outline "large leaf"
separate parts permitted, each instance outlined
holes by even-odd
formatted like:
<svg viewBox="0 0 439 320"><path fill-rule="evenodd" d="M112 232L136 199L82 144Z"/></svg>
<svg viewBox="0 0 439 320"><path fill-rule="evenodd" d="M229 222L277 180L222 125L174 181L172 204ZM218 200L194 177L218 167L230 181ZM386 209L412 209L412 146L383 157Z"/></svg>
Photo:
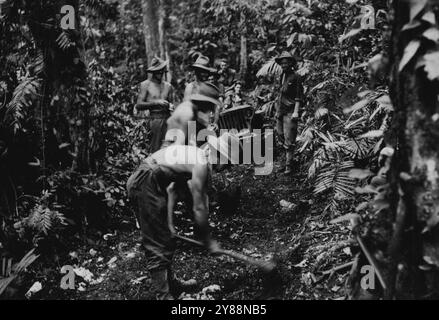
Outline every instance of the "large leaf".
<svg viewBox="0 0 439 320"><path fill-rule="evenodd" d="M362 31L364 29L359 28L358 29L354 29L348 32L348 33L343 35L339 37L339 43L341 43L346 40L356 35Z"/></svg>
<svg viewBox="0 0 439 320"><path fill-rule="evenodd" d="M428 79L432 80L437 79L439 79L439 51L437 52L431 53L424 55L424 60L425 66L424 68L427 74Z"/></svg>
<svg viewBox="0 0 439 320"><path fill-rule="evenodd" d="M420 47L421 41L416 39L411 41L404 50L404 53L399 66L399 71L401 72L404 68L412 59L415 55Z"/></svg>
<svg viewBox="0 0 439 320"><path fill-rule="evenodd" d="M422 24L419 20L413 20L415 21L411 21L403 26L402 31L406 31L414 29L419 27L423 25Z"/></svg>
<svg viewBox="0 0 439 320"><path fill-rule="evenodd" d="M381 130L372 130L364 134L359 137L361 139L370 139L379 138L383 136L384 134L385 133Z"/></svg>
<svg viewBox="0 0 439 320"><path fill-rule="evenodd" d="M382 108L387 112L391 112L394 110L392 102L389 95L384 95L380 97L376 100L376 101L381 109Z"/></svg>
<svg viewBox="0 0 439 320"><path fill-rule="evenodd" d="M422 11L425 7L428 1L429 0L409 0L410 10L410 20L412 20L418 16Z"/></svg>
<svg viewBox="0 0 439 320"><path fill-rule="evenodd" d="M349 177L356 179L363 180L375 174L371 171L367 169L352 169L349 173Z"/></svg>
<svg viewBox="0 0 439 320"><path fill-rule="evenodd" d="M280 66L280 65L277 64L274 59L269 61L261 67L261 69L257 72L256 76L259 77L263 77L271 75L277 75L281 74L282 70Z"/></svg>
<svg viewBox="0 0 439 320"><path fill-rule="evenodd" d="M428 29L423 33L423 37L424 37L432 41L437 42L439 41L439 30L437 28L433 27Z"/></svg>
<svg viewBox="0 0 439 320"><path fill-rule="evenodd" d="M435 14L431 11L426 12L423 16L422 19L422 20L428 22L432 25L435 25L436 23L436 19Z"/></svg>
<svg viewBox="0 0 439 320"><path fill-rule="evenodd" d="M370 104L371 102L371 100L366 98L358 102L351 107L349 108L344 109L344 113L346 114L354 112L364 108Z"/></svg>

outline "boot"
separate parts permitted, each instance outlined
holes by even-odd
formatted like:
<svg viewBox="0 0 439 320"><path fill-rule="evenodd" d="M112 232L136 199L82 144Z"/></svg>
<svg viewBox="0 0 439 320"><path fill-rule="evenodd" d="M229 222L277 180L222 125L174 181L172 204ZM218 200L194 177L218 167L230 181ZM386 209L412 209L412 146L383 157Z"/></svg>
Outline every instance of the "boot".
<svg viewBox="0 0 439 320"><path fill-rule="evenodd" d="M151 271L151 278L152 282L151 284L151 288L157 300L175 300L173 296L170 293L169 281L168 276L168 271L165 269L159 269L161 270L157 270Z"/></svg>

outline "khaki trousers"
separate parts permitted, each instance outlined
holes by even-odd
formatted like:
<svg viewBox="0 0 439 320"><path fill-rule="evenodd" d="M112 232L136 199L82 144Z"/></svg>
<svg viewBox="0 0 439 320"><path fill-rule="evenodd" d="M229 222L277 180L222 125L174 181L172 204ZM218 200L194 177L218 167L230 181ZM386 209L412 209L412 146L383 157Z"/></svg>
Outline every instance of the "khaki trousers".
<svg viewBox="0 0 439 320"><path fill-rule="evenodd" d="M281 142L286 153L286 166L291 167L293 163L294 154L295 148L298 129L298 119L291 119L292 113L282 115L278 115L276 119L277 120L276 129L280 142Z"/></svg>

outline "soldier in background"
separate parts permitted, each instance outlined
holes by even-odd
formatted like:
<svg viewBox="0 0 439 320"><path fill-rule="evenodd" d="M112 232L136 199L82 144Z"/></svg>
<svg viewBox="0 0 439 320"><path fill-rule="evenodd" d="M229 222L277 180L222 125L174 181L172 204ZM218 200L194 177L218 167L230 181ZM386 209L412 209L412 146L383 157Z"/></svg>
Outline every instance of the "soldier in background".
<svg viewBox="0 0 439 320"><path fill-rule="evenodd" d="M223 95L224 95L228 88L230 88L233 84L236 79L236 72L235 70L230 68L226 59L221 59L220 64L219 62L218 79L219 87Z"/></svg>
<svg viewBox="0 0 439 320"><path fill-rule="evenodd" d="M188 101L190 96L194 94L197 94L201 83L207 82L209 81L209 77L213 75L216 71L216 70L210 67L210 60L207 56L200 55L195 62L191 67L195 74L195 80L189 83L186 87L184 95L184 101Z"/></svg>
<svg viewBox="0 0 439 320"><path fill-rule="evenodd" d="M200 55L195 62L191 67L195 74L195 80L188 84L186 87L184 95L184 101L189 101L191 96L199 93L200 87L203 83L208 82L216 86L216 80L217 76L216 69L210 67L210 59L204 55ZM221 111L222 101L223 103L223 97L220 92L218 99L219 103L214 109L210 115L210 124L215 131L218 127L217 124L219 119L219 115Z"/></svg>
<svg viewBox="0 0 439 320"><path fill-rule="evenodd" d="M151 63L151 65L147 70L147 72L152 74L151 78L142 82L138 99L135 109L135 116L147 118L149 122L150 133L151 135L149 152L150 154L160 149L165 137L167 125L166 121L170 117L172 104L174 99L173 94L173 89L172 85L164 80L164 74L166 74L168 62L158 58L154 58Z"/></svg>
<svg viewBox="0 0 439 320"><path fill-rule="evenodd" d="M303 103L303 94L304 90L301 78L296 72L297 64L296 58L289 52L284 52L274 60L282 67L283 72L281 76L280 85L280 89L276 113L276 129L278 136L284 147L286 153L285 174L290 174L292 170L295 146L298 130L299 115L300 109Z"/></svg>
<svg viewBox="0 0 439 320"><path fill-rule="evenodd" d="M242 82L240 81L235 81L233 86L226 92L226 97L224 103L224 109L227 109L240 106L246 104L244 95L242 91Z"/></svg>
<svg viewBox="0 0 439 320"><path fill-rule="evenodd" d="M168 120L168 131L173 130L178 133L183 133L183 136L176 136L175 144L185 145L199 145L200 141L197 141L196 136L189 137L189 122L195 122L196 126L194 134L197 135L199 131L208 128L214 130L211 119L212 115L216 113L216 109L222 104L219 100L220 95L219 90L217 87L209 82L202 82L198 88L197 93L190 95L187 100L180 104L175 110L172 115ZM166 144L170 144L172 142L168 140Z"/></svg>

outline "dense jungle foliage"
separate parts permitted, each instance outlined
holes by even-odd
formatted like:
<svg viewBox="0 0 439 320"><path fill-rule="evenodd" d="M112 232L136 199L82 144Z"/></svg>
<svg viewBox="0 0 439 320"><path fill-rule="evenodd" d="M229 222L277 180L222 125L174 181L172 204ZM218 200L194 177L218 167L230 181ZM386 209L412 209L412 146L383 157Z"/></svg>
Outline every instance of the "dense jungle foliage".
<svg viewBox="0 0 439 320"><path fill-rule="evenodd" d="M299 57L298 72L304 79L306 102L301 116L297 154L300 171L306 173L292 183L312 185L312 201L319 204L319 215L336 224L350 223L350 238L355 240L353 257L357 268L351 278L350 297L358 297L359 270L362 264L370 263L378 269L377 278L383 290L373 294L387 297L400 296L393 270L407 257L395 237L394 223L403 204L398 197L398 183L415 179L408 163L396 170L391 158L410 143L400 138L408 124L400 108L404 100L402 83L411 77L420 77L419 83L406 88L430 88L437 95L439 60L438 1L403 1L399 4L383 0L310 0L306 1L256 0L156 0L164 14L161 26L165 32L166 54L170 61L169 77L181 99L185 85L191 78L189 67L200 52L216 62L224 58L238 73L248 96L255 96L263 85L275 92L280 69L273 59L286 49ZM17 294L6 289L15 282L19 284L30 270L43 270L45 265L62 259L78 246L89 243L113 231L133 228L133 214L127 205L125 184L129 175L146 153L148 143L144 123L132 116L140 82L147 78L146 69L149 63L145 48L144 22L145 8L141 0L0 0L0 183L0 258L4 267L0 271L0 293ZM425 276L435 278L438 261L436 240L418 248L416 266L421 265ZM75 30L62 30L60 8L67 3L75 8ZM437 207L432 204L422 218L423 234L433 232L437 224ZM437 285L432 288L410 289L423 295L438 296ZM397 254L388 254L389 242L395 244ZM424 173L418 172L422 177L438 169L435 165ZM8 264L13 264L12 273L5 273L4 266ZM251 99L252 106L259 107L257 99ZM430 117L437 114L432 104ZM396 41L396 34L407 40ZM275 95L268 96L274 104Z"/></svg>

